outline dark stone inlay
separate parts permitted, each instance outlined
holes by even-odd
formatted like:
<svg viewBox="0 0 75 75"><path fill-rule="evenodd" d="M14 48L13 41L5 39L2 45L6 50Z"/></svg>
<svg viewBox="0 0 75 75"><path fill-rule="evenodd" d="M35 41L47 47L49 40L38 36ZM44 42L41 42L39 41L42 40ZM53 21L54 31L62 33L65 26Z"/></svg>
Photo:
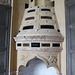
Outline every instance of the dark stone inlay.
<svg viewBox="0 0 75 75"><path fill-rule="evenodd" d="M52 17L50 16L41 16L41 19L52 19Z"/></svg>
<svg viewBox="0 0 75 75"><path fill-rule="evenodd" d="M41 11L52 11L49 9L41 9Z"/></svg>
<svg viewBox="0 0 75 75"><path fill-rule="evenodd" d="M42 43L42 47L50 47L50 43Z"/></svg>
<svg viewBox="0 0 75 75"><path fill-rule="evenodd" d="M54 26L52 25L41 25L41 29L54 29Z"/></svg>
<svg viewBox="0 0 75 75"><path fill-rule="evenodd" d="M31 47L40 47L40 43L31 43Z"/></svg>
<svg viewBox="0 0 75 75"><path fill-rule="evenodd" d="M53 43L53 47L60 47L60 43Z"/></svg>
<svg viewBox="0 0 75 75"><path fill-rule="evenodd" d="M33 20L35 18L33 17L29 17L24 20Z"/></svg>
<svg viewBox="0 0 75 75"><path fill-rule="evenodd" d="M35 9L31 10L29 10L28 13L33 12L35 12Z"/></svg>
<svg viewBox="0 0 75 75"><path fill-rule="evenodd" d="M25 26L24 25L23 30L29 29L33 29L33 26Z"/></svg>

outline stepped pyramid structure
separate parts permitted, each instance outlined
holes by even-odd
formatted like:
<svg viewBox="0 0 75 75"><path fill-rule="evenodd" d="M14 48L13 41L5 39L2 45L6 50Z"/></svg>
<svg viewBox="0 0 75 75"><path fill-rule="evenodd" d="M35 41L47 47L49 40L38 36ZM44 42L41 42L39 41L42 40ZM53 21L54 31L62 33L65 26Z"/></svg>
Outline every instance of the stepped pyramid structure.
<svg viewBox="0 0 75 75"><path fill-rule="evenodd" d="M18 62L21 62L21 64L20 63L18 63L18 67L19 67L19 65L23 64L25 62L25 65L28 61L29 60L35 57L35 56L38 57L40 59L40 58L46 62L49 62L49 64L47 64L48 67L50 67L50 66L58 66L57 68L59 67L60 68L59 64L58 64L59 60L56 60L60 58L58 57L60 52L62 51L62 43L64 39L62 35L60 32L59 26L56 19L56 16L55 15L54 7L51 6L51 1L50 0L29 0L29 7L27 9L26 8L24 13L23 19L18 33L16 37L14 37L15 40L16 41L16 49L18 51L18 57L22 57L22 56L25 56L25 53L24 52L29 52L29 51L32 51L33 52L36 51L37 53L35 53L34 54L32 53L32 54L29 54L30 55L29 58L23 60L23 61L20 61L20 59L18 58ZM50 58L53 59L52 65L49 60L47 61L45 59L48 59L48 58L45 58L48 54ZM42 57L39 57L39 55L42 55ZM41 52L42 54L39 53L38 52ZM45 52L49 52L45 54ZM39 54L37 55L37 53ZM42 55L42 54L44 54L44 55ZM42 58L43 56L44 58ZM24 60L26 60L26 61L24 61ZM34 56L32 57L32 56ZM42 52L43 52L43 53ZM31 56L31 57L30 57ZM45 59L44 58L45 58ZM26 65L25 66L26 66Z"/></svg>
<svg viewBox="0 0 75 75"><path fill-rule="evenodd" d="M32 50L35 51L33 50L38 51L61 51L62 49L62 45L61 45L63 41L63 38L59 30L59 26L57 25L57 21L56 19L54 10L52 6L51 7L51 3L50 0L29 0L29 8L25 9L25 10L21 26L19 32L15 38L16 44L16 49L19 50L30 50L28 51ZM42 3L44 4L41 4Z"/></svg>

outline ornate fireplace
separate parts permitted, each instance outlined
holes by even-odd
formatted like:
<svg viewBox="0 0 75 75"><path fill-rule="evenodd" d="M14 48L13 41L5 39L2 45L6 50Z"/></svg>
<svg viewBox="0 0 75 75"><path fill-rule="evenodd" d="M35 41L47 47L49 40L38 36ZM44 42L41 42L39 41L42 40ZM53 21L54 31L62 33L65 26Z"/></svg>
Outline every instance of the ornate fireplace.
<svg viewBox="0 0 75 75"><path fill-rule="evenodd" d="M57 22L55 14L54 7L51 6L51 1L49 0L29 0L29 7L26 9L25 10L23 18L21 25L21 26L18 33L16 37L14 37L14 38L16 42L17 58L17 72L18 70L20 71L21 66L27 66L27 63L32 59L36 57L40 59L46 63L47 67L55 67L60 75L61 75L61 52L63 48L62 47L62 43L64 39L61 33L60 32L59 26ZM18 75L18 73L16 74Z"/></svg>

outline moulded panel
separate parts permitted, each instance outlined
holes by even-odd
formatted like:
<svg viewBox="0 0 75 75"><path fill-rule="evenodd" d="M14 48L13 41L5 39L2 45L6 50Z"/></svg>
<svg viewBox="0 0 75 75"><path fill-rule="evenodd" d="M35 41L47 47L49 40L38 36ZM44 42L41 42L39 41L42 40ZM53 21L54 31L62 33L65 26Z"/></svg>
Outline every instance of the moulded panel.
<svg viewBox="0 0 75 75"><path fill-rule="evenodd" d="M71 49L75 49L75 29L71 29L70 35L71 39L70 37L70 43Z"/></svg>
<svg viewBox="0 0 75 75"><path fill-rule="evenodd" d="M5 73L0 73L0 75L5 75Z"/></svg>
<svg viewBox="0 0 75 75"><path fill-rule="evenodd" d="M70 18L69 22L70 20L70 25L72 25L72 27L75 23L75 4L73 5L69 8L70 13L69 11L69 20Z"/></svg>
<svg viewBox="0 0 75 75"><path fill-rule="evenodd" d="M5 42L7 41L6 38L6 30L2 29L0 29L0 36L1 34L0 39L0 48L4 48L5 46Z"/></svg>
<svg viewBox="0 0 75 75"><path fill-rule="evenodd" d="M66 2L67 4L66 11L67 9L66 16L67 19L65 20L67 21L66 26L67 30L66 28L67 32L67 75L75 75L75 52L74 54L75 50L74 52L75 48L75 0L66 0L70 2Z"/></svg>
<svg viewBox="0 0 75 75"><path fill-rule="evenodd" d="M66 0L66 4L67 3L69 4L74 3L75 0Z"/></svg>
<svg viewBox="0 0 75 75"><path fill-rule="evenodd" d="M2 71L6 69L6 51L0 51L0 71ZM1 75L1 74L0 73L0 75Z"/></svg>
<svg viewBox="0 0 75 75"><path fill-rule="evenodd" d="M71 0L67 0L65 1L69 1Z"/></svg>
<svg viewBox="0 0 75 75"><path fill-rule="evenodd" d="M72 73L71 71L72 75L75 75L75 54L72 54L72 59L71 57L72 61L71 65L72 63ZM70 66L70 68L71 68L71 67Z"/></svg>
<svg viewBox="0 0 75 75"><path fill-rule="evenodd" d="M71 7L69 9L69 22L70 34L70 45L71 49L75 49L75 4L71 5Z"/></svg>
<svg viewBox="0 0 75 75"><path fill-rule="evenodd" d="M9 54L8 55L9 48L9 42L8 42L10 39L10 30L9 32L10 28L10 26L11 22L10 24L11 20L11 6L8 5L7 7L7 2L10 2L10 0L0 0L0 2L4 3L3 4L3 6L1 3L0 7L0 75L8 75L8 72L9 68L8 70L9 66L9 58L8 60Z"/></svg>
<svg viewBox="0 0 75 75"><path fill-rule="evenodd" d="M7 22L6 24L6 20L7 16L6 18L7 14L6 10L1 10L0 8L0 26L6 26ZM5 8L4 7L4 9L5 9Z"/></svg>

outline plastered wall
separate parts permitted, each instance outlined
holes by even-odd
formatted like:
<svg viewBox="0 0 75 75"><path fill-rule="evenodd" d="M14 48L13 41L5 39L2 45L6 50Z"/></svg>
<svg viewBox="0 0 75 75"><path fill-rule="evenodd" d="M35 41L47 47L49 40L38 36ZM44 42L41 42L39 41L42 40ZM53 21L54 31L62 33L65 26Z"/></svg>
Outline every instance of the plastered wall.
<svg viewBox="0 0 75 75"><path fill-rule="evenodd" d="M16 44L13 38L15 35L16 37L16 33L17 34L20 27L20 26L24 12L25 8L25 3L29 2L26 0L13 0L13 1L12 5L13 3L12 8L12 20L11 33L11 45L10 58L10 74L12 75L16 75L16 71L17 67L16 69L17 61L17 57Z"/></svg>
<svg viewBox="0 0 75 75"><path fill-rule="evenodd" d="M11 34L11 50L10 57L11 55L10 62L10 71L12 75L15 75L16 67L17 62L16 64L17 56L16 45L14 40L13 37L17 35L15 34L17 34L22 20L24 11L25 9L25 3L28 3L28 0L13 0L12 10L13 9L12 13L13 11L12 15L12 19ZM64 39L63 47L63 51L61 53L61 59L62 71L63 75L66 75L66 33L64 32L66 32L65 28L66 30L65 25L65 0L55 0L55 9L58 22L60 29L61 32L64 37L65 41Z"/></svg>
<svg viewBox="0 0 75 75"><path fill-rule="evenodd" d="M55 0L55 10L57 18L57 19L59 26L61 32L64 37L63 47L63 51L61 53L61 63L62 69L61 67L63 75L66 75L66 31L65 18L65 0Z"/></svg>

